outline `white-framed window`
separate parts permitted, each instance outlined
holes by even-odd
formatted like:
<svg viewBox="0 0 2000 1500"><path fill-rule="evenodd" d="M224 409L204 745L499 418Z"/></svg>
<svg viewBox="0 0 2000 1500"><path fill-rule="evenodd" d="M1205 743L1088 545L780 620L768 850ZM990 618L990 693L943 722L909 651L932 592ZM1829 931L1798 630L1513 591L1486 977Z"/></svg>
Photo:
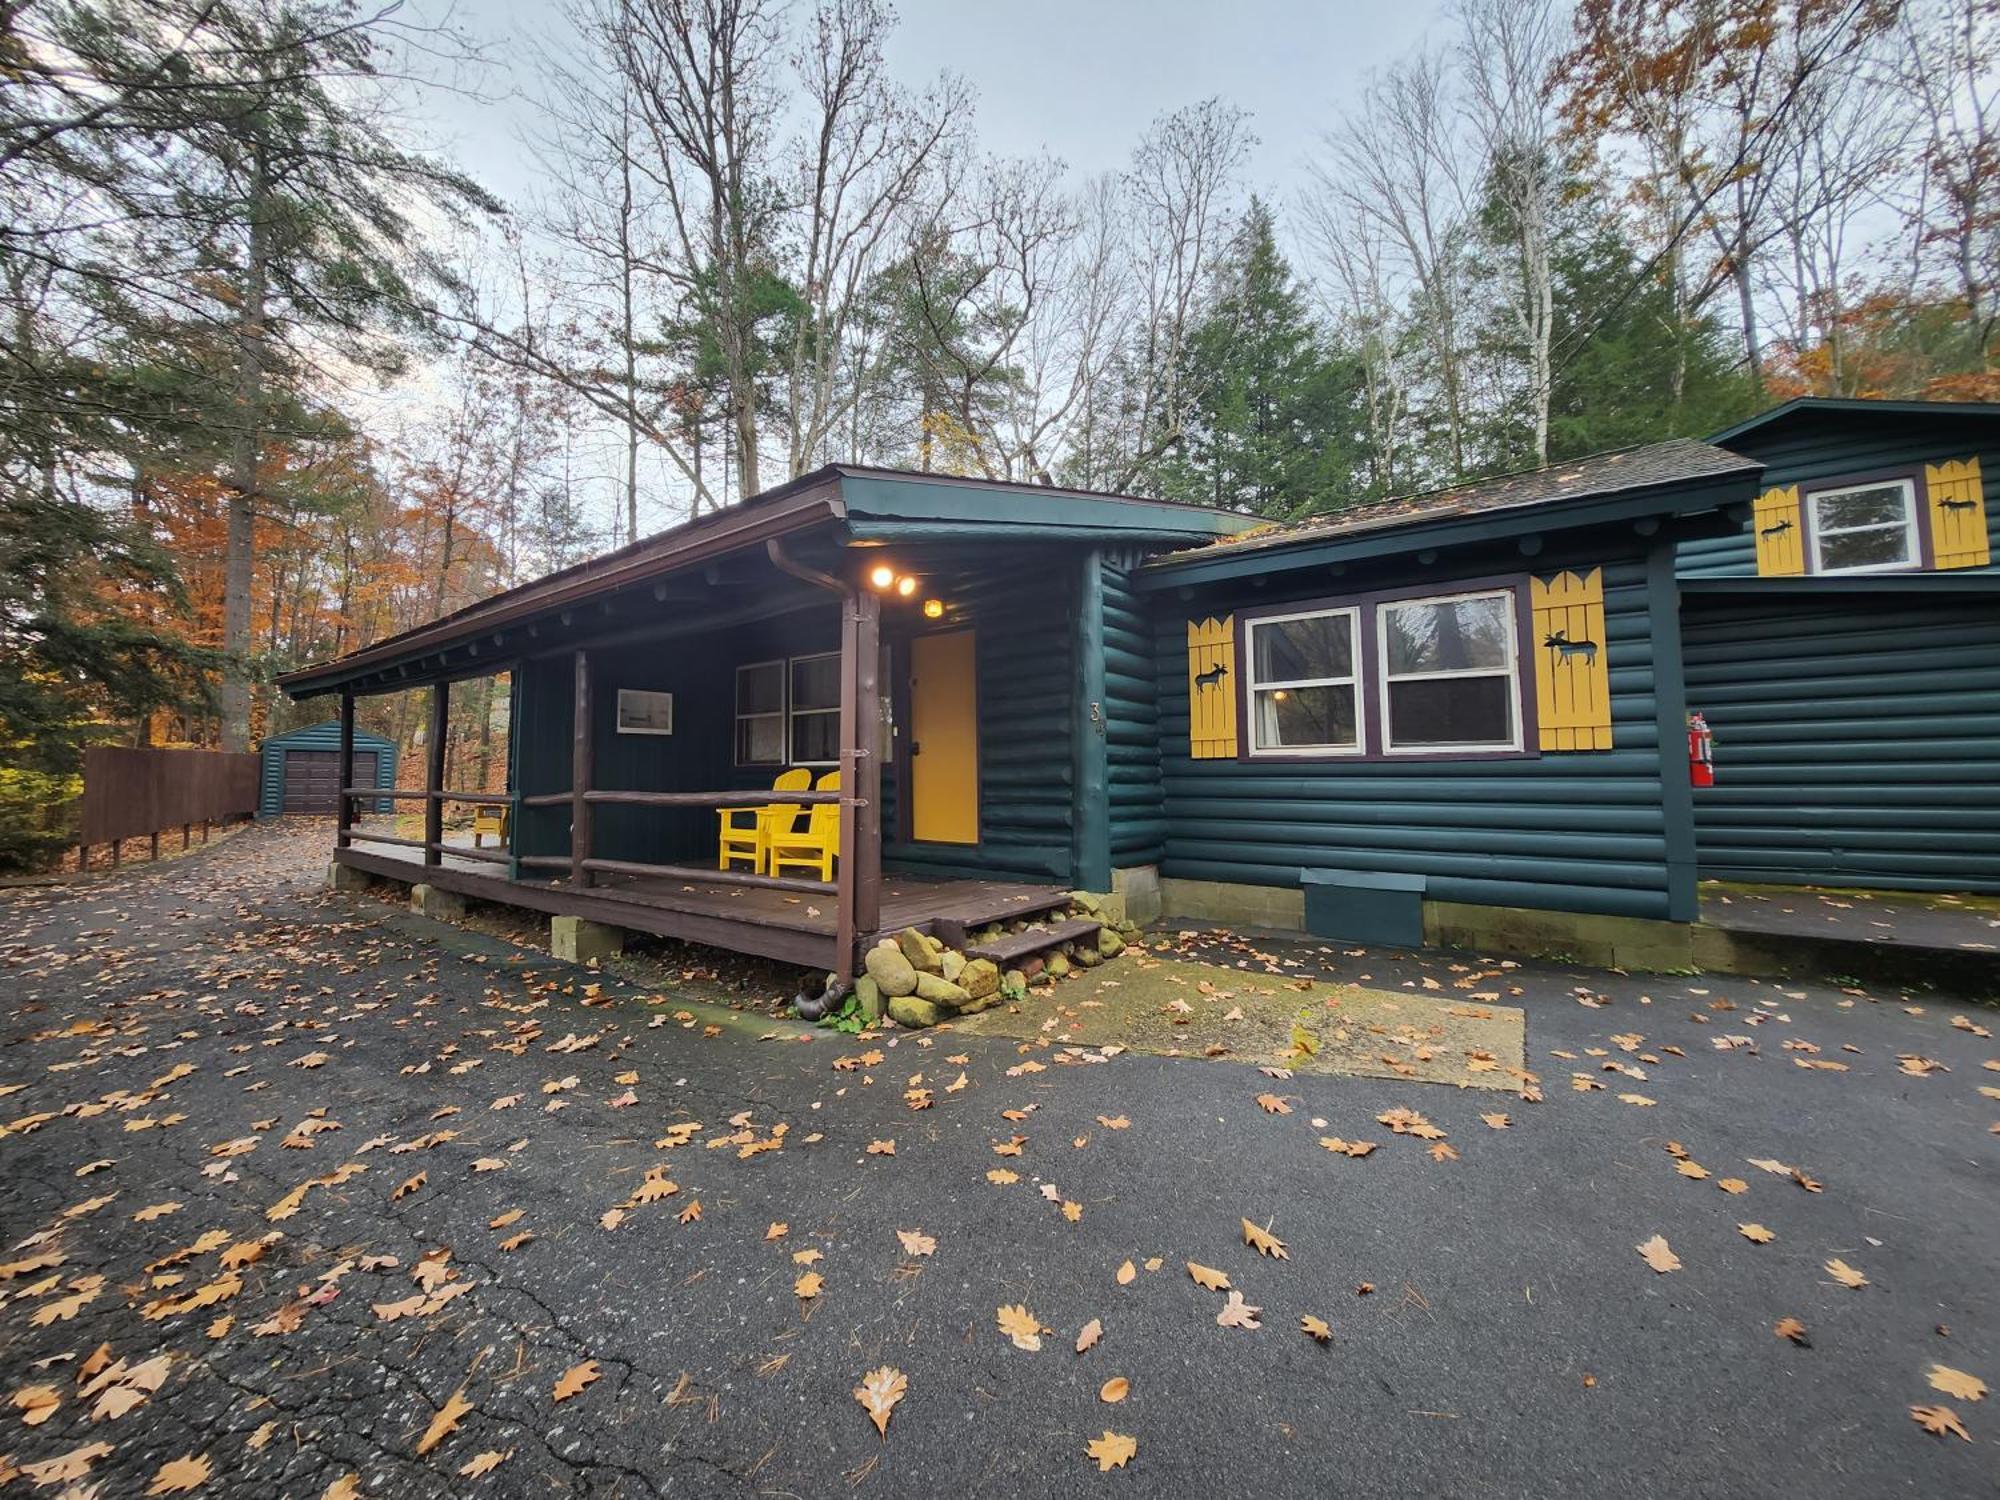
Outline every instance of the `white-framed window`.
<svg viewBox="0 0 2000 1500"><path fill-rule="evenodd" d="M1838 573L1885 571L1917 567L1921 561L1914 480L1905 478L1874 481L1807 493L1813 573Z"/></svg>
<svg viewBox="0 0 2000 1500"><path fill-rule="evenodd" d="M789 738L791 764L797 765L838 765L839 753L840 654L836 652L790 659Z"/></svg>
<svg viewBox="0 0 2000 1500"><path fill-rule="evenodd" d="M1363 749L1363 704L1359 678L1360 620L1358 607L1346 607L1256 618L1248 622L1248 704L1251 754L1267 756L1357 754Z"/></svg>
<svg viewBox="0 0 2000 1500"><path fill-rule="evenodd" d="M1381 748L1385 754L1517 751L1522 746L1516 594L1510 589L1384 602L1376 606L1377 655L1380 676Z"/></svg>
<svg viewBox="0 0 2000 1500"><path fill-rule="evenodd" d="M623 734L670 736L674 733L674 695L670 692L627 689L618 689L616 703L616 732Z"/></svg>
<svg viewBox="0 0 2000 1500"><path fill-rule="evenodd" d="M787 744L786 691L787 662L780 659L740 665L735 674L735 763L740 766L784 765Z"/></svg>

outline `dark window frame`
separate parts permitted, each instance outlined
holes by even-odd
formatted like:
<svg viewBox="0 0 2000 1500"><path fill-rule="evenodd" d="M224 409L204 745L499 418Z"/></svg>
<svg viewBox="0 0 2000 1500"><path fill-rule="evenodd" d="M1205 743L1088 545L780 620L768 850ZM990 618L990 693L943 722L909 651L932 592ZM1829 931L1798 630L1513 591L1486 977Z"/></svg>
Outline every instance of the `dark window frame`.
<svg viewBox="0 0 2000 1500"><path fill-rule="evenodd" d="M1361 764L1425 765L1449 762L1534 760L1541 758L1537 700L1533 681L1532 627L1533 615L1528 576L1521 573L1448 580L1298 600L1232 611L1239 658L1247 658L1250 626L1259 619L1356 608L1360 635L1357 662L1361 690L1371 696L1370 711L1361 719L1361 751L1307 752L1254 751L1250 715L1252 711L1247 664L1235 672L1239 731L1236 761L1242 764L1346 765ZM1378 641L1377 609L1384 605L1504 592L1514 596L1514 707L1520 742L1517 748L1385 750L1385 684L1379 664L1383 659Z"/></svg>

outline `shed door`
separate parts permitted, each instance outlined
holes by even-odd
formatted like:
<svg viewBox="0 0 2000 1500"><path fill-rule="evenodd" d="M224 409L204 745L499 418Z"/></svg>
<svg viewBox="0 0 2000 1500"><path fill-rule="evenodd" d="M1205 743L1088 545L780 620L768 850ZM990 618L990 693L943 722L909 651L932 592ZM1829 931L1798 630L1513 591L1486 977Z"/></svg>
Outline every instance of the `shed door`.
<svg viewBox="0 0 2000 1500"><path fill-rule="evenodd" d="M917 841L971 845L979 841L978 803L979 799L974 633L968 630L918 636L911 641L911 718L912 838Z"/></svg>
<svg viewBox="0 0 2000 1500"><path fill-rule="evenodd" d="M285 751L281 812L288 814L334 814L337 806L339 755L334 751L295 750ZM356 750L353 759L354 786L375 785L377 777L377 752Z"/></svg>

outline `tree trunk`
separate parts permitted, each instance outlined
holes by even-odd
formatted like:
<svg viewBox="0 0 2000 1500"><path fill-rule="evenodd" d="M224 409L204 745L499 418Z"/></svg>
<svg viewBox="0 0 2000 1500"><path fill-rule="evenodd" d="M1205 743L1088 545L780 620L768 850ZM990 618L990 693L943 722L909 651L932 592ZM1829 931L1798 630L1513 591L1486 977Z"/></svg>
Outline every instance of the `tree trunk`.
<svg viewBox="0 0 2000 1500"><path fill-rule="evenodd" d="M1747 370L1751 381L1753 394L1761 405L1764 387L1759 326L1756 312L1751 262L1745 246L1739 237L1730 273L1736 285L1742 323Z"/></svg>
<svg viewBox="0 0 2000 1500"><path fill-rule="evenodd" d="M262 436L263 364L265 339L267 231L265 226L266 164L261 147L253 147L247 199L248 235L244 276L237 322L237 387L233 404L234 432L231 451L224 590L223 666L220 693L222 748L228 751L245 751L249 744L251 693L249 656L255 553L254 520L258 492Z"/></svg>

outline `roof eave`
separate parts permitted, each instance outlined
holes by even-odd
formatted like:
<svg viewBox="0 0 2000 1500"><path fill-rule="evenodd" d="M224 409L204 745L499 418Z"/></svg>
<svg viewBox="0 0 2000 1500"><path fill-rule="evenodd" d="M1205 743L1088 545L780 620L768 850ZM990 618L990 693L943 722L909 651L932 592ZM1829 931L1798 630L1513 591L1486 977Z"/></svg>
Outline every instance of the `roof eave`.
<svg viewBox="0 0 2000 1500"><path fill-rule="evenodd" d="M749 546L843 517L836 479L823 470L745 506L724 511L709 520L715 523L682 537L678 544L662 545L667 538L658 536L569 571L577 575L551 589L550 580L566 577L561 573L521 586L329 662L317 663L276 677L275 684L296 700L322 695L351 680L471 642L491 632L553 614L602 593L642 584Z"/></svg>

